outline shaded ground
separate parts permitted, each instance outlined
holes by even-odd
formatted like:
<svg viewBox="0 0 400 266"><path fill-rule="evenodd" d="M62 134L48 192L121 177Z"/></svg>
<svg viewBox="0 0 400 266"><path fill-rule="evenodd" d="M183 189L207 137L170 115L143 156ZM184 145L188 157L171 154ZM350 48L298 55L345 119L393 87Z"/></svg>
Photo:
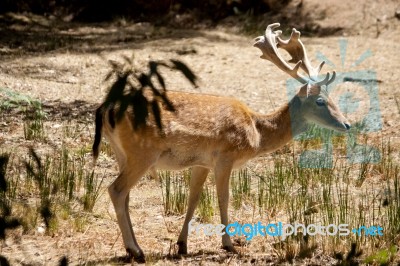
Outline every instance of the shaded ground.
<svg viewBox="0 0 400 266"><path fill-rule="evenodd" d="M169 89L234 96L263 114L275 110L288 99L285 87L287 76L271 64L258 58L261 52L252 47L252 37L237 33L244 29L232 27L233 21L224 21L225 25L210 29L184 29L178 30L168 27L155 27L147 23L132 23L122 20L107 24L77 24L59 23L39 17L20 15L2 18L0 41L0 87L26 94L43 102L44 108L49 114L45 123L50 145L60 145L61 133L57 125L66 121L73 121L87 126L79 132L79 137L69 141L76 146L90 146L93 134L93 111L105 94L104 76L109 70L107 59L119 60L122 55L129 56L133 53L138 66L144 66L148 59L164 59L177 58L187 63L201 79L199 88L194 88L178 74L168 72L167 85ZM380 135L391 138L395 149L400 149L400 116L398 106L400 100L398 58L400 47L399 21L394 15L396 3L388 1L384 6L382 2L364 1L357 8L344 1L325 8L323 3L314 8L314 3L310 0L308 11L317 10L312 16L320 15L318 22L321 28L337 28L337 22L343 30L334 33L346 35L347 47L345 60L341 57L339 43L343 36L302 38L315 65L317 52L326 56L335 66L325 66L323 72L335 69L340 72L359 70L375 70L379 81L379 96L383 125ZM135 189L138 193L131 193L130 207L133 223L137 224L136 235L146 253L160 264L200 263L272 264L277 262L279 256L271 252L271 243L265 240L240 246L241 256L229 256L219 249L220 239L207 237L188 240L190 256L181 260L170 258L184 217L164 217L159 185L156 181L145 178ZM60 256L67 255L73 264L112 264L117 262L124 252L112 205L104 190L92 214L88 214L85 230L78 232L74 231L67 222L61 225L58 233L50 236L37 233L23 234L19 230L2 245L1 254L21 264L54 265ZM35 142L25 142L19 113L3 113L0 117L0 150L24 149ZM106 155L100 158L97 171L108 174L104 187L112 181L117 172L115 160ZM316 251L313 257L301 263L324 265L332 264L336 261L321 251ZM352 68L353 63L367 50L372 50L372 55L359 65ZM367 107L362 107L349 118L354 122L365 114ZM364 97L362 90L357 84L347 83L340 88L350 88ZM245 207L241 212L230 212L232 220L249 214ZM264 30L266 25L258 26L254 21L259 36ZM255 160L250 166L257 167L259 161Z"/></svg>

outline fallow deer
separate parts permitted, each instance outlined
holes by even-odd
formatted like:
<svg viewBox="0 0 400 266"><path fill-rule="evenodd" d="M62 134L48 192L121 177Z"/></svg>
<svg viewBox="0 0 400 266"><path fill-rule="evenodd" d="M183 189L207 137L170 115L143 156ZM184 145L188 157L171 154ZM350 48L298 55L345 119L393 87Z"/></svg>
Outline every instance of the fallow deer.
<svg viewBox="0 0 400 266"><path fill-rule="evenodd" d="M116 122L114 121L115 107L105 108L100 107L96 114L96 130L93 154L97 159L102 132L107 137L116 155L120 173L114 182L109 186L108 191L115 209L117 219L128 255L139 261L144 261L144 254L136 240L128 210L130 190L148 170L161 169L177 170L191 167L190 192L187 211L183 226L177 242L179 254L187 254L188 225L195 211L203 185L210 170L214 170L221 221L223 225L228 225L229 180L232 170L241 166L250 159L262 154L274 151L285 145L295 136L305 131L310 123L315 123L321 126L343 132L349 130L350 125L339 109L328 95L326 87L335 80L335 71L332 75L328 72L323 80L316 80L324 62L316 68L312 68L303 44L300 40L300 32L293 28L290 39L284 41L280 36L282 31L274 31L280 24L276 23L268 26L264 35L256 38L254 46L262 51L262 58L270 61L282 70L303 84L293 98L273 113L265 115L254 112L236 99L218 96L170 91L167 93L177 112L171 112L162 107L161 111L163 134L161 134L154 120L149 118L145 125L137 130L133 124L132 112L126 111L125 115ZM236 252L229 236L225 233L222 237L223 248L230 252ZM278 47L286 50L293 59L286 62L278 51ZM301 67L308 76L298 73ZM288 63L296 63L292 68Z"/></svg>

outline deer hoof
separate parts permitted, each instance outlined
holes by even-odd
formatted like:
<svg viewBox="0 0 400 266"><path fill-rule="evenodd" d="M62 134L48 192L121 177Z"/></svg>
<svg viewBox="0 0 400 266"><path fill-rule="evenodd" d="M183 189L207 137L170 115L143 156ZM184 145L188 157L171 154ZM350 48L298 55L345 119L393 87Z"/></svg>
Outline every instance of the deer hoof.
<svg viewBox="0 0 400 266"><path fill-rule="evenodd" d="M127 255L130 260L134 259L136 262L141 263L145 263L145 256L142 250L139 249L139 252L135 252L131 249L127 248L126 251L127 251Z"/></svg>
<svg viewBox="0 0 400 266"><path fill-rule="evenodd" d="M178 254L181 255L187 255L187 244L183 242L179 241L181 242L177 242L178 248Z"/></svg>

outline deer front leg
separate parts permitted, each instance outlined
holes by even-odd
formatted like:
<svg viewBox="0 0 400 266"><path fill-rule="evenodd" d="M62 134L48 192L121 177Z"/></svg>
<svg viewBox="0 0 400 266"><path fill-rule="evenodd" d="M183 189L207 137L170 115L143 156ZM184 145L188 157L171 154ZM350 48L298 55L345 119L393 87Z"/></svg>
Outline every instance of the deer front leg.
<svg viewBox="0 0 400 266"><path fill-rule="evenodd" d="M206 168L200 167L192 167L192 174L190 182L190 191L188 208L183 226L177 242L179 248L177 253L182 255L187 254L187 247L188 229L188 225L192 218L197 205L199 201L200 195L202 191L203 185L210 170Z"/></svg>
<svg viewBox="0 0 400 266"><path fill-rule="evenodd" d="M229 194L229 179L231 174L232 168L232 164L224 162L225 163L217 164L215 170L216 186L217 190L220 213L221 219L221 223L225 225L225 228L228 224L228 216ZM222 242L223 248L229 252L237 253L232 243L229 235L225 233L222 237Z"/></svg>

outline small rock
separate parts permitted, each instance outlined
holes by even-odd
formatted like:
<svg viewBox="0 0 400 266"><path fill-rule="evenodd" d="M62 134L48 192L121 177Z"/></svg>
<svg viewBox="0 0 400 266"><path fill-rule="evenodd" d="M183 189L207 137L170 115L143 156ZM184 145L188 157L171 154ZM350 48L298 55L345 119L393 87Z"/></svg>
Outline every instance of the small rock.
<svg viewBox="0 0 400 266"><path fill-rule="evenodd" d="M37 229L37 232L40 234L44 234L46 230L44 225L40 225Z"/></svg>
<svg viewBox="0 0 400 266"><path fill-rule="evenodd" d="M395 11L395 17L398 19L400 19L400 9L399 9Z"/></svg>

